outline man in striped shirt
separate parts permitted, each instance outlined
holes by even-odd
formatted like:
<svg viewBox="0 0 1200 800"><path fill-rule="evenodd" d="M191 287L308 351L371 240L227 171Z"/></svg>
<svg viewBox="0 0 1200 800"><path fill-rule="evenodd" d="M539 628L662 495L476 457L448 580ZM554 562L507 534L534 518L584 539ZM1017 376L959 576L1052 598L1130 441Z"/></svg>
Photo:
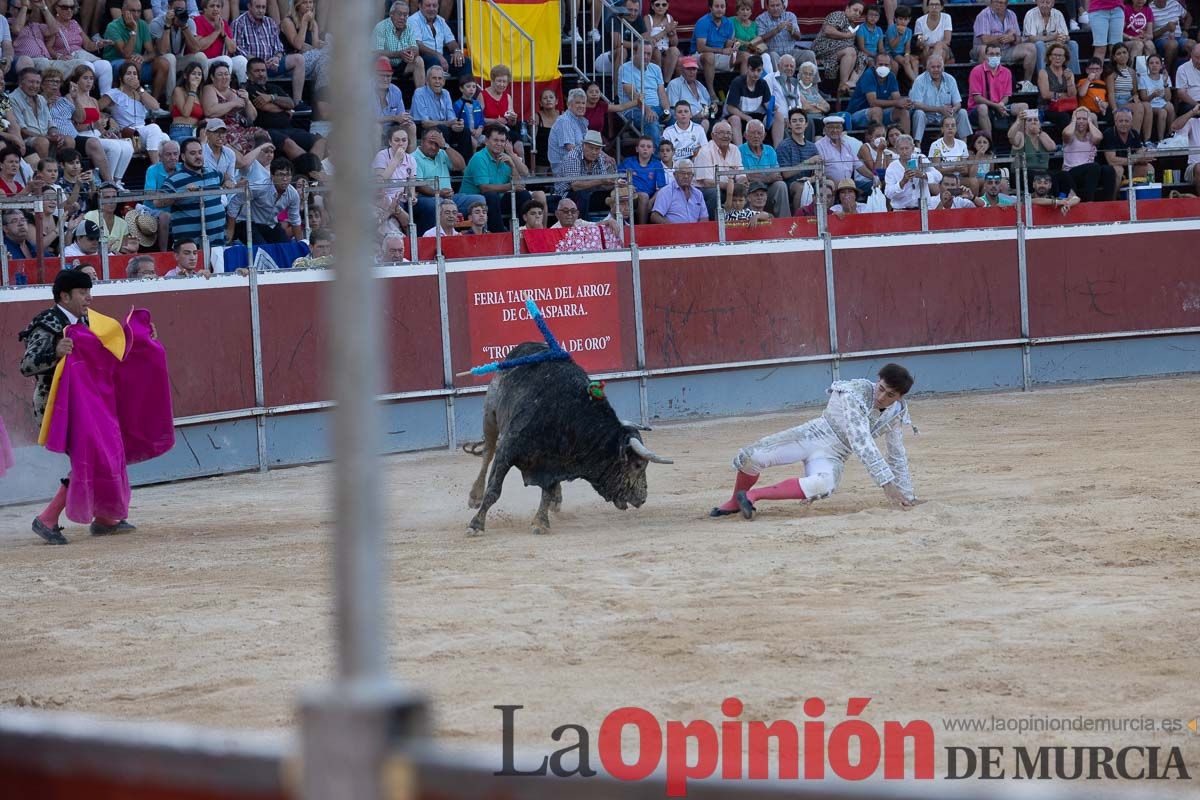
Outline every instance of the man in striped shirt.
<svg viewBox="0 0 1200 800"><path fill-rule="evenodd" d="M172 240L189 239L201 242L203 221L203 231L207 236L212 247L225 246L225 213L219 196L212 195L201 198L185 199L164 198L157 203L171 209L170 228ZM197 138L189 138L181 144L182 159L181 168L166 179L162 187L162 192L183 194L193 191L222 188L222 174L205 167L203 147Z"/></svg>

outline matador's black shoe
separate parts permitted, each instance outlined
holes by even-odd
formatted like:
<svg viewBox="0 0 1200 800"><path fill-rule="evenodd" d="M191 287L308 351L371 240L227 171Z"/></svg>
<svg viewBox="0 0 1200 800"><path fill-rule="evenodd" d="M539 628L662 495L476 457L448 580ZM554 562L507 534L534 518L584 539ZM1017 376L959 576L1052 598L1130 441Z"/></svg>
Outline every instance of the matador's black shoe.
<svg viewBox="0 0 1200 800"><path fill-rule="evenodd" d="M114 525L108 526L93 521L90 526L90 533L94 536L101 536L125 533L134 531L137 528L126 520L121 520Z"/></svg>
<svg viewBox="0 0 1200 800"><path fill-rule="evenodd" d="M739 513L739 509L726 510L719 507L713 507L709 513L709 517L716 518L727 516Z"/></svg>
<svg viewBox="0 0 1200 800"><path fill-rule="evenodd" d="M65 545L69 542L62 533L62 526L57 526L51 527L42 522L39 518L35 517L32 524L32 531L49 544L54 545Z"/></svg>
<svg viewBox="0 0 1200 800"><path fill-rule="evenodd" d="M747 492L740 491L735 494L735 499L744 518L748 520L753 520L756 511L755 507L748 497Z"/></svg>

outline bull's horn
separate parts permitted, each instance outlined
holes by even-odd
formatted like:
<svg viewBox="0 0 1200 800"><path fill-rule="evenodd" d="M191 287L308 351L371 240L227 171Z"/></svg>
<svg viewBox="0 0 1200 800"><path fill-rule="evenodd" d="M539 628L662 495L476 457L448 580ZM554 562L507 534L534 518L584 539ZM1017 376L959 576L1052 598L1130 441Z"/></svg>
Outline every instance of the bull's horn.
<svg viewBox="0 0 1200 800"><path fill-rule="evenodd" d="M630 448L641 457L653 463L666 464L674 464L673 460L658 456L647 448L642 441L635 437L630 439L629 444Z"/></svg>
<svg viewBox="0 0 1200 800"><path fill-rule="evenodd" d="M644 431L648 432L652 430L649 426L645 426L629 420L622 419L620 421L623 427L624 427L640 431Z"/></svg>

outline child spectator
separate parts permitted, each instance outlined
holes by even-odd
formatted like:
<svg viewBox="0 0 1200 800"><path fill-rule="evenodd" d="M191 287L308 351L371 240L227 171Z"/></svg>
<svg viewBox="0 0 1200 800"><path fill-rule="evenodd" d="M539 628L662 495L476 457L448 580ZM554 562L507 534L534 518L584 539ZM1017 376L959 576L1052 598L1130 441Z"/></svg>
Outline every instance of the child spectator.
<svg viewBox="0 0 1200 800"><path fill-rule="evenodd" d="M883 42L884 32L878 25L881 15L880 10L876 5L866 8L864 22L859 27L856 33L856 47L865 59L868 66L873 66L877 55L883 51Z"/></svg>
<svg viewBox="0 0 1200 800"><path fill-rule="evenodd" d="M462 120L477 148L483 145L482 130L485 124L485 116L480 94L480 85L477 79L471 75L461 79L459 87L461 98L454 103L453 107L456 118Z"/></svg>
<svg viewBox="0 0 1200 800"><path fill-rule="evenodd" d="M897 71L902 68L908 77L910 83L916 80L919 66L919 59L911 53L911 46L913 33L909 25L912 13L910 7L902 5L896 8L894 16L894 23L889 25L885 33L884 46L886 52L891 55Z"/></svg>

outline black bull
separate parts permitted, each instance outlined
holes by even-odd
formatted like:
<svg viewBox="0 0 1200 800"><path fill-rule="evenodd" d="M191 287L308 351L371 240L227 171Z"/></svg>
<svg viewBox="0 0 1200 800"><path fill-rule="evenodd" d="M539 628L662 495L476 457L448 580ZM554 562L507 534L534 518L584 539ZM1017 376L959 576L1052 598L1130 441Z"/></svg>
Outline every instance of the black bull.
<svg viewBox="0 0 1200 800"><path fill-rule="evenodd" d="M534 533L546 533L549 528L548 510L561 508L561 482L586 479L603 499L623 510L629 506L640 507L647 497L646 467L651 462L668 464L672 461L658 457L643 444L638 426L620 421L607 399L594 399L588 392L589 377L576 363L566 360L541 362L517 367L498 373L489 386L485 401L482 441L463 445L466 452L483 457L483 463L470 494L469 507L479 509L469 526L468 535L484 532L487 512L499 498L505 476L512 466L520 470L525 484L542 488L542 499L532 523ZM548 350L546 344L526 342L512 350L508 358L519 358Z"/></svg>

